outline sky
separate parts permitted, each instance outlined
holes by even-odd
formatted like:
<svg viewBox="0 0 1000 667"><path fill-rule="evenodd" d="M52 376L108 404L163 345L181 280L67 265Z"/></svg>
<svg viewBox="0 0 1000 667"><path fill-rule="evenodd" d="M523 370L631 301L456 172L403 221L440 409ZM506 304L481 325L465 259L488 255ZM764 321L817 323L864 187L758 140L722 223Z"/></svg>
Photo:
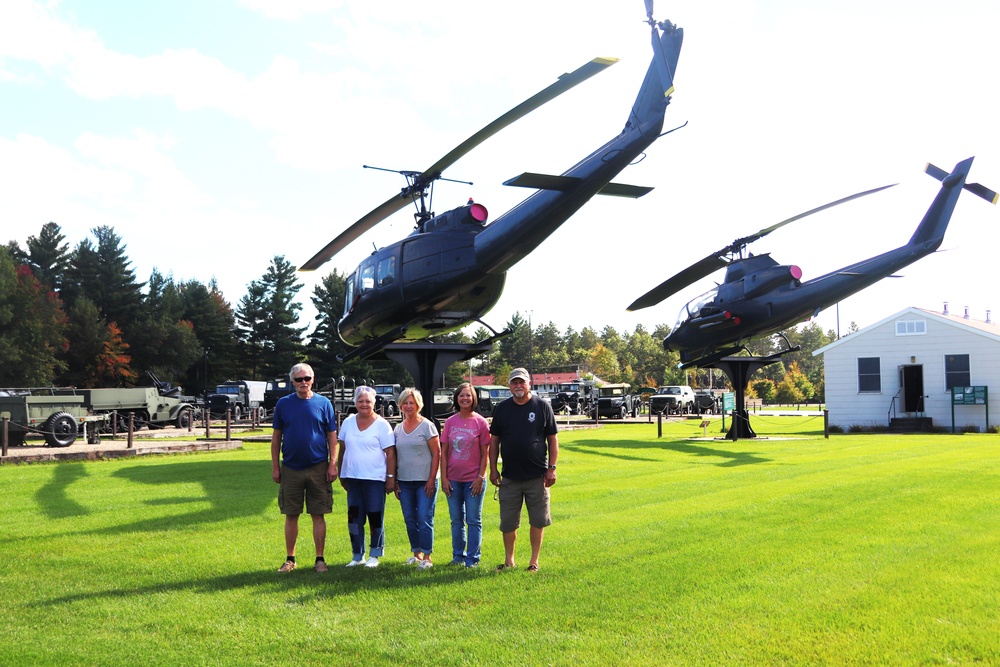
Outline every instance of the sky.
<svg viewBox="0 0 1000 667"><path fill-rule="evenodd" d="M173 2L4 0L0 5L0 208L1 242L26 240L54 220L74 247L99 225L115 227L140 282L155 269L178 280L216 281L233 307L278 254L300 266L342 230L404 186L400 175L361 168L367 164L394 170L423 170L477 130L567 72L600 55L620 62L494 136L451 167L444 176L475 184L438 183L433 208L439 213L475 198L495 218L532 192L501 183L523 171L561 173L621 131L652 54L640 0L505 1L179 0ZM975 154L970 180L1000 190L1000 97L996 90L1000 4L986 0L916 1L660 1L654 15L683 27L685 37L664 129L687 126L659 139L615 181L656 187L641 200L597 196L509 273L504 296L484 320L498 330L517 312L539 324L624 331L674 324L681 306L722 279L719 272L649 310L625 311L634 299L701 257L775 222L855 192L893 183L900 185L786 226L749 248L802 268L804 281L906 243L939 187L922 169L927 161L946 169ZM870 325L909 306L969 313L975 319L1000 319L1000 302L993 284L1000 209L966 193L961 196L941 251L821 313L816 321L826 330ZM316 315L308 301L314 286L334 268L347 274L376 247L398 240L413 229L407 208L383 222L315 272L300 273L304 324Z"/></svg>

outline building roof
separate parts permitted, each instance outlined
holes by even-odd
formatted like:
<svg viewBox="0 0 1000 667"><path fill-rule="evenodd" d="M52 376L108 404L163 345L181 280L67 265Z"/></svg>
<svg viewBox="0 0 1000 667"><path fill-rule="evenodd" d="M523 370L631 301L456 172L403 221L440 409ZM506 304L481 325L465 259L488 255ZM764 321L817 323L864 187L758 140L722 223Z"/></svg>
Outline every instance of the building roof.
<svg viewBox="0 0 1000 667"><path fill-rule="evenodd" d="M1000 328L991 321L976 320L969 317L925 309L911 306L858 331L847 335L829 344L814 351L813 356L819 355L844 343L849 340L853 340L889 322L908 315L926 318L1000 342Z"/></svg>
<svg viewBox="0 0 1000 667"><path fill-rule="evenodd" d="M536 372L532 374L532 382L534 385L555 384L578 381L580 378L577 372L549 373ZM468 376L464 376L466 380L471 382L474 386L495 384L495 375L488 375L486 376L472 376L472 380L468 380Z"/></svg>

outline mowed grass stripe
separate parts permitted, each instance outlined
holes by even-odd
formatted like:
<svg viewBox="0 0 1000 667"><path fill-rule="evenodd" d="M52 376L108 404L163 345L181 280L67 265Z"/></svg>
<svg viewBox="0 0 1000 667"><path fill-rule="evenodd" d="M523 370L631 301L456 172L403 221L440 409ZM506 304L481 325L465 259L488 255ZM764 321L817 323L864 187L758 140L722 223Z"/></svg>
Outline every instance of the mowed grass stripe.
<svg viewBox="0 0 1000 667"><path fill-rule="evenodd" d="M491 491L485 515L484 568L448 568L450 536L446 501L438 499L436 566L426 573L401 565L407 554L405 532L395 499L388 499L388 555L378 570L359 572L341 567L349 559L342 491L328 523L327 575L315 575L307 519L300 530L299 570L280 578L275 572L284 551L266 445L248 445L245 450L136 460L0 467L2 552L8 568L0 574L0 601L15 621L0 627L0 664L283 664L345 659L457 665L486 660L496 664L1000 664L998 484L1000 457L992 436L839 435L827 440L810 433L816 424L799 418L769 418L757 431L775 430L775 438L749 441L702 440L690 421L668 426L658 440L655 425L612 426L561 433L560 481L553 490L553 526L547 531L540 573L527 574L527 525L518 537L519 571L497 574L489 571L503 556ZM805 436L783 439L808 423Z"/></svg>

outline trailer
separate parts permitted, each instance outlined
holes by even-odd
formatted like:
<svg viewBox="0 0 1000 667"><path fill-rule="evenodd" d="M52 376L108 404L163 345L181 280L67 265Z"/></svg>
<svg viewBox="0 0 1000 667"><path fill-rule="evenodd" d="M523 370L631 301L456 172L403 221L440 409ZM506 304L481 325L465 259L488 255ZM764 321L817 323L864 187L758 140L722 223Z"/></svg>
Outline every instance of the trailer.
<svg viewBox="0 0 1000 667"><path fill-rule="evenodd" d="M23 445L27 436L42 435L50 447L66 447L72 445L82 433L86 436L88 444L100 444L100 428L108 419L108 414L93 414L86 405L84 397L72 389L47 387L43 388L0 389L0 418L8 419L8 445Z"/></svg>

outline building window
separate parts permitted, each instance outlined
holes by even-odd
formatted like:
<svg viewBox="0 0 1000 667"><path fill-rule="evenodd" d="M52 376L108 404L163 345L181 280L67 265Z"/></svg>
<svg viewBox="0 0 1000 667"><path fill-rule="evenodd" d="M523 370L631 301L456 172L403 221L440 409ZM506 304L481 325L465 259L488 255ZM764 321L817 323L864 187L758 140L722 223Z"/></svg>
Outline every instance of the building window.
<svg viewBox="0 0 1000 667"><path fill-rule="evenodd" d="M896 336L922 335L926 334L926 321L922 320L917 320L913 321L896 321Z"/></svg>
<svg viewBox="0 0 1000 667"><path fill-rule="evenodd" d="M881 393L880 357L867 357L865 358L858 358L858 389L859 393Z"/></svg>
<svg viewBox="0 0 1000 667"><path fill-rule="evenodd" d="M971 386L970 359L970 355L966 354L954 354L945 356L945 376L946 390L950 392L953 387L962 387Z"/></svg>

